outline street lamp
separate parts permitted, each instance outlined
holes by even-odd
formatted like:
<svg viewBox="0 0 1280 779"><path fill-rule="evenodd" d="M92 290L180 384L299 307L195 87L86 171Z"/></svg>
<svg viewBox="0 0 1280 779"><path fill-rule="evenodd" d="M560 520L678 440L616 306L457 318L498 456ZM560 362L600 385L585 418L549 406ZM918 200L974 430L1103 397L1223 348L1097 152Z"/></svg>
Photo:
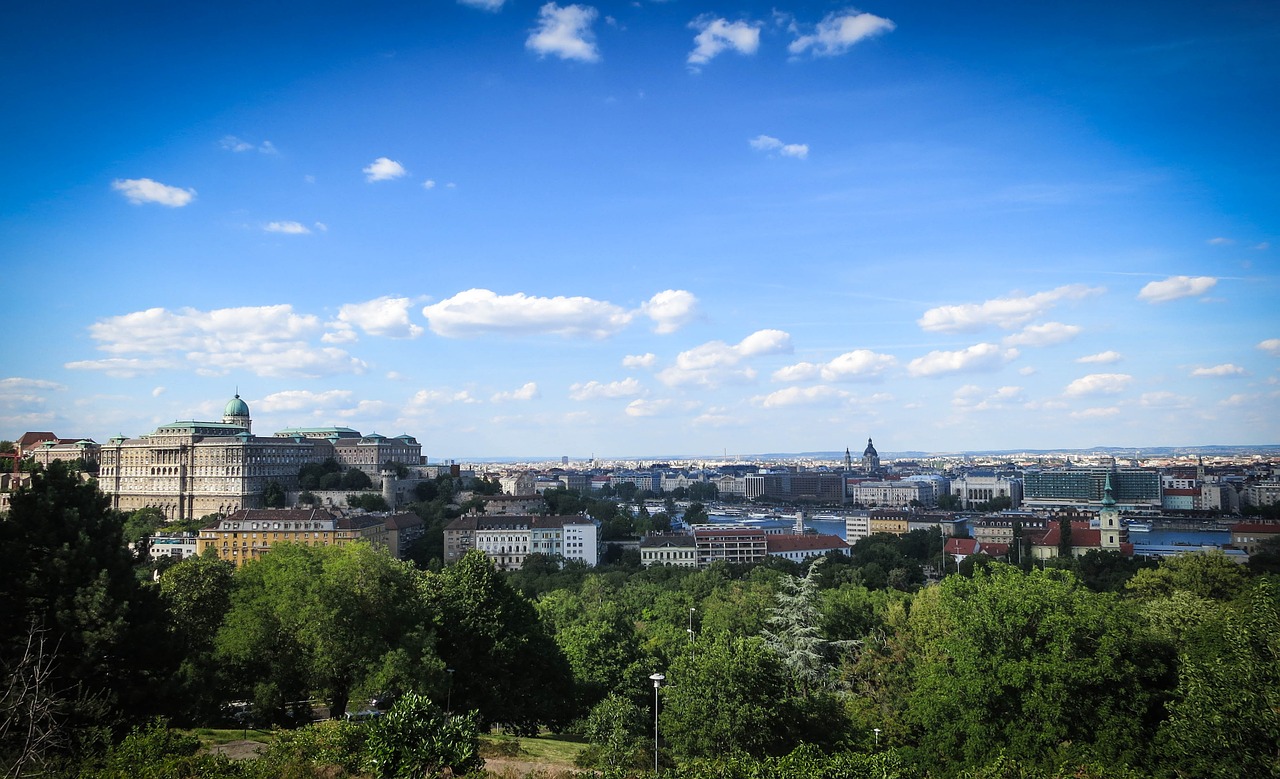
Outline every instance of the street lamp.
<svg viewBox="0 0 1280 779"><path fill-rule="evenodd" d="M665 680L665 676L660 673L655 673L648 677L652 680L654 689L654 768L655 776L658 771L659 751L659 724L658 720L659 708L659 690L661 683Z"/></svg>
<svg viewBox="0 0 1280 779"><path fill-rule="evenodd" d="M696 608L692 607L689 610L689 616L687 632L689 638L691 649L692 649L694 645L695 633L692 627L692 620Z"/></svg>
<svg viewBox="0 0 1280 779"><path fill-rule="evenodd" d="M879 737L881 730L880 728L873 728L875 736L876 741L876 745L877 751L879 744Z"/></svg>
<svg viewBox="0 0 1280 779"><path fill-rule="evenodd" d="M451 696L455 669L451 668L446 668L448 675L447 702L446 709L446 713L451 714Z"/></svg>

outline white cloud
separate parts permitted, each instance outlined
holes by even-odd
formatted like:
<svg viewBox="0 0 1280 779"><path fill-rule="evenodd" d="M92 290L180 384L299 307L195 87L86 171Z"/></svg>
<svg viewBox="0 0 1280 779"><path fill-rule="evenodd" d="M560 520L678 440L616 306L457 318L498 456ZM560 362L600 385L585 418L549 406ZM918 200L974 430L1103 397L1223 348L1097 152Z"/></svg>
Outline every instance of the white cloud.
<svg viewBox="0 0 1280 779"><path fill-rule="evenodd" d="M166 388L163 386L158 386L152 389L152 397L159 397L166 392Z"/></svg>
<svg viewBox="0 0 1280 779"><path fill-rule="evenodd" d="M751 334L736 345L730 345L718 340L705 343L677 355L676 364L658 373L658 379L669 386L679 386L691 384L713 387L725 382L753 381L757 374L752 368L739 366L746 358L787 353L792 351L790 335L782 331L766 329Z"/></svg>
<svg viewBox="0 0 1280 779"><path fill-rule="evenodd" d="M752 403L763 408L775 408L800 405L815 405L840 401L847 397L847 393L825 385L819 385L805 388L795 387L790 387L779 390L764 396L758 396L751 399Z"/></svg>
<svg viewBox="0 0 1280 779"><path fill-rule="evenodd" d="M1046 347L1070 341L1080 333L1082 328L1075 325L1069 325L1057 322L1049 322L1036 325L1029 325L1020 332L1003 339L1003 343L1008 346Z"/></svg>
<svg viewBox="0 0 1280 779"><path fill-rule="evenodd" d="M1224 237L1216 237L1208 239L1207 243L1211 245L1220 246L1230 245L1234 243L1234 240Z"/></svg>
<svg viewBox="0 0 1280 779"><path fill-rule="evenodd" d="M892 21L869 13L839 12L827 15L818 25L813 34L800 36L789 45L788 50L793 55L800 55L811 49L814 56L835 56L845 53L858 42L894 30L896 25Z"/></svg>
<svg viewBox="0 0 1280 779"><path fill-rule="evenodd" d="M1181 396L1169 391L1158 391L1141 394L1138 402L1140 406L1150 408L1187 408L1193 406L1193 399L1185 396Z"/></svg>
<svg viewBox="0 0 1280 779"><path fill-rule="evenodd" d="M1273 356L1280 356L1280 338L1274 338L1262 341L1258 343L1256 348L1264 351Z"/></svg>
<svg viewBox="0 0 1280 779"><path fill-rule="evenodd" d="M1070 397L1077 397L1104 394L1117 394L1125 390L1133 380L1132 376L1125 374L1091 374L1072 381L1065 389L1063 394Z"/></svg>
<svg viewBox="0 0 1280 779"><path fill-rule="evenodd" d="M706 15L698 17L688 27L699 31L695 38L695 47L686 60L692 67L706 64L714 57L727 50L732 50L744 55L753 55L759 47L760 31L758 24L744 21L730 22L725 19Z"/></svg>
<svg viewBox="0 0 1280 779"><path fill-rule="evenodd" d="M1110 364L1120 361L1123 357L1121 353L1111 350L1085 356L1076 359L1075 362L1086 364Z"/></svg>
<svg viewBox="0 0 1280 779"><path fill-rule="evenodd" d="M526 401L538 398L540 394L538 386L536 382L529 382L515 390L495 393L491 398L491 402L496 403L512 401Z"/></svg>
<svg viewBox="0 0 1280 779"><path fill-rule="evenodd" d="M1023 388L1018 386L1002 386L992 393L988 393L980 387L973 385L965 385L953 392L952 407L959 412L1001 410L1007 408L1011 404L1022 404L1026 401L1023 396Z"/></svg>
<svg viewBox="0 0 1280 779"><path fill-rule="evenodd" d="M1162 281L1154 281L1146 284L1138 294L1138 298L1153 303L1166 302L1187 297L1203 295L1215 286L1218 278L1205 276L1200 277L1174 276Z"/></svg>
<svg viewBox="0 0 1280 779"><path fill-rule="evenodd" d="M499 11L503 7L505 0L458 0L459 4L482 10L493 12Z"/></svg>
<svg viewBox="0 0 1280 779"><path fill-rule="evenodd" d="M913 360L907 366L908 373L915 377L943 375L948 373L982 371L994 370L1017 357L1019 353L1017 349L1002 349L999 345L988 343L981 343L964 349L955 351L938 350Z"/></svg>
<svg viewBox="0 0 1280 779"><path fill-rule="evenodd" d="M562 7L550 2L540 7L538 27L526 39L526 47L542 56L554 55L563 59L597 62L600 58L591 26L599 14L594 7L573 4Z"/></svg>
<svg viewBox="0 0 1280 779"><path fill-rule="evenodd" d="M804 362L782 368L774 372L773 379L777 381L803 381L818 377L830 382L849 381L873 381L878 379L888 370L897 365L897 359L891 355L876 353L870 350L861 349L845 353L826 363L818 364Z"/></svg>
<svg viewBox="0 0 1280 779"><path fill-rule="evenodd" d="M426 179L422 184L423 188L428 190L432 189L436 187L436 182L431 179Z"/></svg>
<svg viewBox="0 0 1280 779"><path fill-rule="evenodd" d="M1101 288L1075 284L1060 287L1026 296L990 299L979 304L966 304L942 306L927 310L917 322L920 327L926 331L947 332L973 331L993 326L1008 330L1015 329L1044 314L1060 302L1068 300L1077 300L1100 294L1106 290Z"/></svg>
<svg viewBox="0 0 1280 779"><path fill-rule="evenodd" d="M656 294L641 306L640 311L655 322L654 331L659 334L668 334L676 331L696 317L698 310L698 299L689 291L669 289Z"/></svg>
<svg viewBox="0 0 1280 779"><path fill-rule="evenodd" d="M366 181L371 182L391 180L405 176L407 172L403 166L398 162L385 157L379 157L374 162L362 169L362 172L366 174Z"/></svg>
<svg viewBox="0 0 1280 779"><path fill-rule="evenodd" d="M202 375L218 375L234 370L245 370L260 376L292 376L317 377L342 373L362 373L367 366L341 349L313 346L309 341L324 330L317 316L295 313L289 304L271 306L227 308L204 311L188 308L171 311L160 307L100 320L89 327L90 336L111 359L68 362L67 368L103 371L116 376L131 376L164 368L187 367Z"/></svg>
<svg viewBox="0 0 1280 779"><path fill-rule="evenodd" d="M622 358L622 366L629 369L646 368L650 368L656 363L656 355L652 353L647 353L640 355L627 355Z"/></svg>
<svg viewBox="0 0 1280 779"><path fill-rule="evenodd" d="M318 393L306 390L288 390L270 394L254 403L254 411L271 412L287 412L310 411L320 409L331 409L349 404L353 393L349 390L329 390Z"/></svg>
<svg viewBox="0 0 1280 779"><path fill-rule="evenodd" d="M36 390L66 390L66 386L56 382L45 380L16 377L0 379L0 393L8 394L14 392Z"/></svg>
<svg viewBox="0 0 1280 779"><path fill-rule="evenodd" d="M466 405L477 404L482 402L473 396L469 390L454 391L450 390L419 390L410 400L405 412L411 416L431 408L457 403Z"/></svg>
<svg viewBox="0 0 1280 779"><path fill-rule="evenodd" d="M741 424L742 420L738 416L731 414L726 407L715 406L708 409L693 419L691 424L700 427L726 427Z"/></svg>
<svg viewBox="0 0 1280 779"><path fill-rule="evenodd" d="M809 152L808 144L784 144L781 140L774 137L761 134L747 141L753 149L764 151L776 151L783 156L801 159L806 159Z"/></svg>
<svg viewBox="0 0 1280 779"><path fill-rule="evenodd" d="M293 221L274 221L265 225L263 229L268 232L298 235L307 234L311 232L309 228L299 222Z"/></svg>
<svg viewBox="0 0 1280 779"><path fill-rule="evenodd" d="M628 416L637 417L650 417L655 416L665 411L673 405L673 401L665 399L659 400L653 400L637 399L629 403L626 407L625 412Z"/></svg>
<svg viewBox="0 0 1280 779"><path fill-rule="evenodd" d="M274 145L269 141L263 141L259 146L232 135L226 135L218 142L222 149L236 153L246 152L255 150L264 154L275 154L279 152Z"/></svg>
<svg viewBox="0 0 1280 779"><path fill-rule="evenodd" d="M1094 407L1070 413L1070 417L1074 419L1081 419L1085 420L1110 418L1118 415L1121 410L1117 407Z"/></svg>
<svg viewBox="0 0 1280 779"><path fill-rule="evenodd" d="M569 397L576 401L583 401L604 398L614 398L634 396L641 394L643 390L638 380L634 378L628 378L620 381L605 383L594 381L572 384L569 389Z"/></svg>
<svg viewBox="0 0 1280 779"><path fill-rule="evenodd" d="M424 307L423 312L433 332L444 337L465 337L496 333L512 335L555 335L602 338L615 334L631 322L632 314L608 302L584 297L536 297L523 294L499 295L487 289L470 289L434 304Z"/></svg>
<svg viewBox="0 0 1280 779"><path fill-rule="evenodd" d="M1191 376L1196 377L1221 377L1246 375L1246 371L1243 367L1229 363L1209 367L1197 368L1192 371Z"/></svg>
<svg viewBox="0 0 1280 779"><path fill-rule="evenodd" d="M357 326L367 334L395 338L416 338L424 332L424 328L411 322L409 315L409 309L413 301L406 297L384 296L367 302L341 305L337 319L343 323Z"/></svg>
<svg viewBox="0 0 1280 779"><path fill-rule="evenodd" d="M183 189L163 184L148 178L140 179L116 179L112 184L113 189L122 193L133 204L155 203L169 207L182 207L188 205L196 196L195 189Z"/></svg>

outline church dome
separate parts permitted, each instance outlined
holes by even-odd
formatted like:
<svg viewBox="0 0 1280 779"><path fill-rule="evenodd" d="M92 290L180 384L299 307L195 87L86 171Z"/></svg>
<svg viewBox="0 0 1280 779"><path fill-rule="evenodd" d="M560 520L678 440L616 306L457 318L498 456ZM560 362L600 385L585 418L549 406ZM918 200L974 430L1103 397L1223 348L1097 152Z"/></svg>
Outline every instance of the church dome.
<svg viewBox="0 0 1280 779"><path fill-rule="evenodd" d="M869 437L867 446L863 453L864 457L875 457L879 455L872 444L872 439Z"/></svg>
<svg viewBox="0 0 1280 779"><path fill-rule="evenodd" d="M224 409L224 417L249 417L250 413L247 405L237 393L234 398L228 401Z"/></svg>

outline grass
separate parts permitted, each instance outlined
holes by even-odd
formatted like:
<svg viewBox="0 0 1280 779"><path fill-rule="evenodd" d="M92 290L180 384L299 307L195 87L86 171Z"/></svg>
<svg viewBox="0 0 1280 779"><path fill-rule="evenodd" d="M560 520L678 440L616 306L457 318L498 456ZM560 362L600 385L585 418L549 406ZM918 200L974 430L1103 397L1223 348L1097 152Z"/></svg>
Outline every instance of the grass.
<svg viewBox="0 0 1280 779"><path fill-rule="evenodd" d="M242 728L226 729L204 728L196 728L186 732L199 738L203 747L207 749L213 746L220 746L231 742L245 740L254 741L260 743L266 743L270 741L272 735L271 731L263 731L249 728L246 736L246 730Z"/></svg>
<svg viewBox="0 0 1280 779"><path fill-rule="evenodd" d="M519 743L520 753L511 757L522 761L563 768L572 768L576 757L584 749L584 743L578 738L545 734L535 737L515 737L514 740ZM500 737L481 735L482 743L499 744L504 741L512 740L512 737Z"/></svg>

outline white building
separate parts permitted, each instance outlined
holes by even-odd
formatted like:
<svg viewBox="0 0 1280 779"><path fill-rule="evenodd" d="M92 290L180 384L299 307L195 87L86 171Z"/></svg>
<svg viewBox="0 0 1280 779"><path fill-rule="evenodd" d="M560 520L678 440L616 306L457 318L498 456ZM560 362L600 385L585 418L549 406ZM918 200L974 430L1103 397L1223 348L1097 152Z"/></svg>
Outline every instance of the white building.
<svg viewBox="0 0 1280 779"><path fill-rule="evenodd" d="M968 510L979 504L987 503L998 498L1009 498L1011 508L1017 508L1021 505L1023 492L1021 479L991 472L973 471L950 481L950 493L960 499L961 508Z"/></svg>

